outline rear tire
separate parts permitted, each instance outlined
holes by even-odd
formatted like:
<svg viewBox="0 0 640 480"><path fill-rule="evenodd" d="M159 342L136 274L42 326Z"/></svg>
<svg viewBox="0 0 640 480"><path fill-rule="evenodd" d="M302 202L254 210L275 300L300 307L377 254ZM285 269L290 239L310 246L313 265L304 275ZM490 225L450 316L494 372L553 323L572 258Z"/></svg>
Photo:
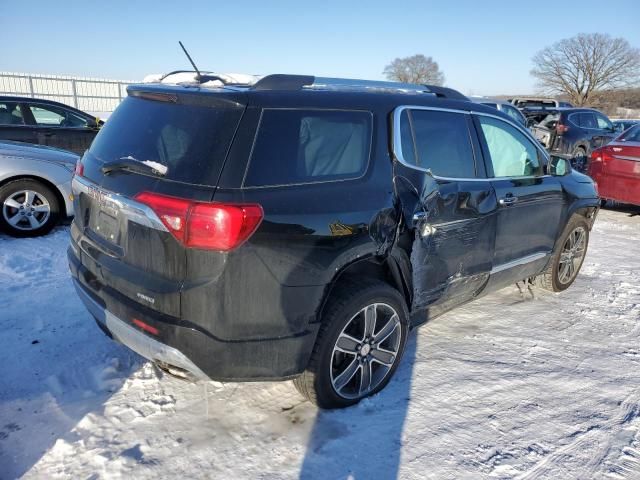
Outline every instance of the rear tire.
<svg viewBox="0 0 640 480"><path fill-rule="evenodd" d="M585 147L579 146L573 150L572 154L571 163L574 168L581 172L585 172L586 168L587 154Z"/></svg>
<svg viewBox="0 0 640 480"><path fill-rule="evenodd" d="M39 181L30 179L23 179L9 182L0 188L0 228L8 234L15 237L32 237L47 234L56 224L60 216L60 206L57 195L48 187Z"/></svg>
<svg viewBox="0 0 640 480"><path fill-rule="evenodd" d="M362 399L381 391L392 377L401 359L407 340L409 317L405 300L399 292L381 281L366 280L357 282L349 281L343 283L333 297L329 299L325 308L320 329L307 369L293 381L296 388L305 398L322 408L343 408L357 403Z"/></svg>
<svg viewBox="0 0 640 480"><path fill-rule="evenodd" d="M545 271L534 278L533 283L538 286L546 290L553 292L560 292L566 290L575 280L583 263L587 251L589 239L589 229L588 224L584 218L576 215L570 219L557 243L549 263Z"/></svg>

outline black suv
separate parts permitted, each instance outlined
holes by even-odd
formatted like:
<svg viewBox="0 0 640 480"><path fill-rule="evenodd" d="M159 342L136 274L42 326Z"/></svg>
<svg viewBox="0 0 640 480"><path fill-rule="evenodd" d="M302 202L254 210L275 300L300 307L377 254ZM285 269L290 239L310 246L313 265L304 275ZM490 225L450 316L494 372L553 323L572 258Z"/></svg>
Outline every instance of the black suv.
<svg viewBox="0 0 640 480"><path fill-rule="evenodd" d="M534 136L554 155L570 159L575 168L584 171L586 167L585 163L592 151L608 143L618 135L612 122L603 114L596 110L584 108L560 108L554 109L526 108L521 111L527 118Z"/></svg>
<svg viewBox="0 0 640 480"><path fill-rule="evenodd" d="M574 280L586 254L589 232L600 205L591 179L572 170L565 159L551 160L526 129L495 109L471 102L453 90L435 87L326 79L305 76L271 75L251 86L147 85L133 86L77 166L74 181L75 213L68 256L76 290L104 332L176 375L223 381L291 379L305 396L325 408L348 406L383 388L399 364L410 328L481 295L525 279L554 291L565 290Z"/></svg>
<svg viewBox="0 0 640 480"><path fill-rule="evenodd" d="M82 155L89 146L104 122L89 114L77 109L61 103L49 100L24 97L0 96L0 139L45 145L67 150Z"/></svg>

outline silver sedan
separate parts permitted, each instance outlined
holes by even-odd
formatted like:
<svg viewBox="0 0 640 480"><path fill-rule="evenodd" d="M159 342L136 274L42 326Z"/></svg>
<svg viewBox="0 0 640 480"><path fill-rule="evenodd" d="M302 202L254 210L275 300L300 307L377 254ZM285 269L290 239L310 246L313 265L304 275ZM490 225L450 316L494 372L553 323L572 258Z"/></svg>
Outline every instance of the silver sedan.
<svg viewBox="0 0 640 480"><path fill-rule="evenodd" d="M52 229L58 221L73 214L73 205L71 187L71 181L75 165L79 157L73 153L49 147L9 141L0 141L0 228L9 235L21 237L43 235Z"/></svg>

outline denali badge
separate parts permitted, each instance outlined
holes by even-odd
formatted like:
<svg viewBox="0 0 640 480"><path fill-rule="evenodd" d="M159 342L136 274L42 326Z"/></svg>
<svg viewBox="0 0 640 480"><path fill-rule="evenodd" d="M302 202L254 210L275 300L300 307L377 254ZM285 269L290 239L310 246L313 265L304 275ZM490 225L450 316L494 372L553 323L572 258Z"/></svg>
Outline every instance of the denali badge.
<svg viewBox="0 0 640 480"><path fill-rule="evenodd" d="M139 292L136 293L136 294L138 298L147 302L153 305L155 303L155 299L149 296L143 294Z"/></svg>

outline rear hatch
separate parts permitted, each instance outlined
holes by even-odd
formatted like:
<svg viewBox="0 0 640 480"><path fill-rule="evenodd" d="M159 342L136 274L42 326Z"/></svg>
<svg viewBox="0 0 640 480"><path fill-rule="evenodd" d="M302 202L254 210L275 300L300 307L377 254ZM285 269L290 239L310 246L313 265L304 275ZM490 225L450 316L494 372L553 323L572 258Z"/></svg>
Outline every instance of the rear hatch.
<svg viewBox="0 0 640 480"><path fill-rule="evenodd" d="M233 91L205 92L192 87L130 87L128 96L110 117L82 159L82 173L74 178L75 212L72 236L79 248L76 252L89 277L85 283L108 291L112 297L124 297L159 312L176 317L180 315L180 289L187 273L186 248L165 225L167 219L176 223L181 220L168 216L163 218L139 200L145 195L156 194L187 200L209 202L212 198L229 149L245 107L242 93Z"/></svg>

